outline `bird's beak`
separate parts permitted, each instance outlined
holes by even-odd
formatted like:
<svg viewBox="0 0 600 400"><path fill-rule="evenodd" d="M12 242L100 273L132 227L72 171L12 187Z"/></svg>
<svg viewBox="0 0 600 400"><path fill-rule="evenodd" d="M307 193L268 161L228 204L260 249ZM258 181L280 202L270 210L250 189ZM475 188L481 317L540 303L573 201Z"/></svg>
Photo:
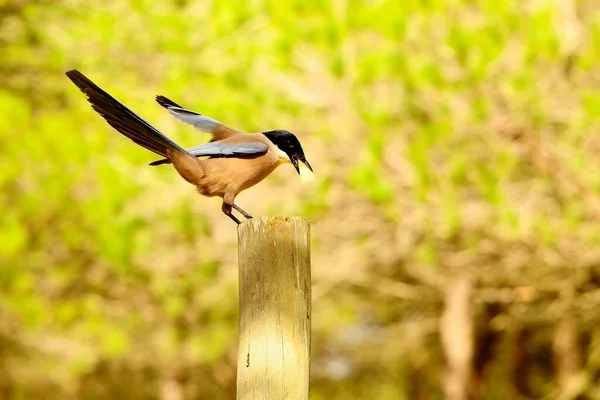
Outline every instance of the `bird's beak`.
<svg viewBox="0 0 600 400"><path fill-rule="evenodd" d="M304 157L300 158L293 157L291 161L294 166L299 174L300 178L303 183L314 181L315 179L312 168L308 161Z"/></svg>

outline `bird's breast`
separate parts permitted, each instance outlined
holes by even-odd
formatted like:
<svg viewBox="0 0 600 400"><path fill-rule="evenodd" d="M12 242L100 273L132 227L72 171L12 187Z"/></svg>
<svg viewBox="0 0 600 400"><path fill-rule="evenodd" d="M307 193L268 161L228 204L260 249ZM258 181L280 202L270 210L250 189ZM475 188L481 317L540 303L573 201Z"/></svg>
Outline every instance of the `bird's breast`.
<svg viewBox="0 0 600 400"><path fill-rule="evenodd" d="M205 172L203 179L196 185L200 194L207 196L223 196L227 193L232 193L237 194L242 191L257 184L269 175L278 165L279 159L274 157L269 153L261 156L252 158L213 158L202 161L202 165Z"/></svg>

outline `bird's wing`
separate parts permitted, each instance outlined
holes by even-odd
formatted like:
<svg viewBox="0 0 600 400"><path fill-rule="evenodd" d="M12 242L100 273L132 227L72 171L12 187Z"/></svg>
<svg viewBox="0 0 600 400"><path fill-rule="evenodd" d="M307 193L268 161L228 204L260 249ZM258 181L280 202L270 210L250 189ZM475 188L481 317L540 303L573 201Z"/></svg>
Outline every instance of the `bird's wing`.
<svg viewBox="0 0 600 400"><path fill-rule="evenodd" d="M241 157L265 154L268 150L267 144L261 142L229 143L212 142L192 147L187 150L190 154L196 157ZM163 159L150 163L150 165L159 165L169 163L171 162L167 159Z"/></svg>
<svg viewBox="0 0 600 400"><path fill-rule="evenodd" d="M260 155L266 153L268 149L267 144L260 142L230 143L213 142L195 146L189 149L189 152L197 157L207 156L218 157L223 157L245 155Z"/></svg>
<svg viewBox="0 0 600 400"><path fill-rule="evenodd" d="M211 133L213 137L211 141L221 140L236 134L241 133L236 130L225 125L213 119L182 107L166 97L160 95L156 97L156 101L163 107L169 111L171 115L184 122L192 125L197 129L203 132Z"/></svg>

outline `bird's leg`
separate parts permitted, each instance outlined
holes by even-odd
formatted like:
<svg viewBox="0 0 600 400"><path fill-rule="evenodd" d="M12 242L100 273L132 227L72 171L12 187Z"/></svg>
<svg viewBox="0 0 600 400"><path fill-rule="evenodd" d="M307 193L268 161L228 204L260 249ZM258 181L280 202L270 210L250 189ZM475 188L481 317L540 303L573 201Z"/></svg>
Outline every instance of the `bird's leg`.
<svg viewBox="0 0 600 400"><path fill-rule="evenodd" d="M239 219L232 214L232 205L225 202L225 200L224 199L222 206L222 210L224 214L225 214L235 222L239 225L241 222Z"/></svg>
<svg viewBox="0 0 600 400"><path fill-rule="evenodd" d="M253 217L248 213L234 203L231 206L236 210L242 214L246 219L252 219Z"/></svg>
<svg viewBox="0 0 600 400"><path fill-rule="evenodd" d="M241 224L241 221L236 217L232 214L225 214L229 217L237 224Z"/></svg>

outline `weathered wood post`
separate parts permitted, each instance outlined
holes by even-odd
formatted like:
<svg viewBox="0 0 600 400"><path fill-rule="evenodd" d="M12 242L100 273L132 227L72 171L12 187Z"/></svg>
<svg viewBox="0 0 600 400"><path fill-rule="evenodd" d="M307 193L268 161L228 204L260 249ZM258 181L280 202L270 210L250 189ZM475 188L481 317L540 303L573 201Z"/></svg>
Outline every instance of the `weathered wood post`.
<svg viewBox="0 0 600 400"><path fill-rule="evenodd" d="M300 217L269 217L252 219L241 224L238 229L239 279L239 339L237 377L237 400L278 400L282 399L305 400L309 398L311 322L310 222Z"/></svg>

